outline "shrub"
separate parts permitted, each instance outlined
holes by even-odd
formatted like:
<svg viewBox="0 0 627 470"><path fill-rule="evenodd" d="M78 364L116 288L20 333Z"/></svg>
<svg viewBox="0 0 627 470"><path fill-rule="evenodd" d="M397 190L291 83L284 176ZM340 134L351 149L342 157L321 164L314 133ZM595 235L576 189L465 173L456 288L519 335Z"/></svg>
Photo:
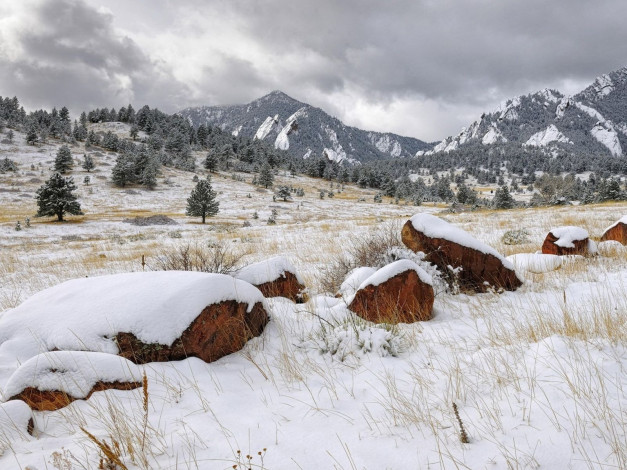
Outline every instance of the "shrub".
<svg viewBox="0 0 627 470"><path fill-rule="evenodd" d="M231 274L238 270L241 266L243 257L250 254L250 250L234 250L231 244L222 241L218 241L204 245L196 244L192 245L188 244L174 247L155 258L154 269L165 271L169 270L190 271L195 271L211 273Z"/></svg>
<svg viewBox="0 0 627 470"><path fill-rule="evenodd" d="M528 243L530 244L529 233L526 229L520 229L518 230L512 230L505 232L502 238L502 242L506 245L518 245Z"/></svg>
<svg viewBox="0 0 627 470"><path fill-rule="evenodd" d="M399 222L390 222L376 228L365 234L355 234L346 242L343 253L331 262L322 272L321 286L326 292L333 293L337 292L346 275L354 268L366 266L376 268L380 268L395 261L402 259L408 259L416 263L432 276L436 293L449 290L447 284L441 277L435 266L428 262L424 261L424 253L415 253L407 248L402 242L400 236L401 230Z"/></svg>

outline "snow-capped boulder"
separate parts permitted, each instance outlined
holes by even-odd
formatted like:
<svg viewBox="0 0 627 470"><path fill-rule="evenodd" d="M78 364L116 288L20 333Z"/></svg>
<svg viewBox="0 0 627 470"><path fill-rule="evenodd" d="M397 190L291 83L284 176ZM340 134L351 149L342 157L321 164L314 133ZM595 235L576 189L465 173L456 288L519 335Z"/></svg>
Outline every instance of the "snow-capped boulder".
<svg viewBox="0 0 627 470"><path fill-rule="evenodd" d="M64 407L78 399L87 399L95 392L112 389L121 390L131 390L142 386L142 372L138 366L119 356L103 353L80 351L56 351L40 354L30 359L18 368L10 378L2 394L10 400L22 400L32 409L38 411L53 411Z"/></svg>
<svg viewBox="0 0 627 470"><path fill-rule="evenodd" d="M377 323L412 323L418 321L425 321L431 318L434 299L434 294L431 277L415 263L409 260L398 260L378 270L362 282L349 305L349 309L365 319Z"/></svg>
<svg viewBox="0 0 627 470"><path fill-rule="evenodd" d="M347 299L352 299L362 283L369 277L377 271L375 268L369 267L359 267L350 271L341 285L337 296Z"/></svg>
<svg viewBox="0 0 627 470"><path fill-rule="evenodd" d="M6 439L12 441L19 438L28 440L29 436L33 434L34 427L33 414L31 409L25 402L18 400L13 400L0 404L0 434Z"/></svg>
<svg viewBox="0 0 627 470"><path fill-rule="evenodd" d="M544 273L556 270L562 266L563 260L561 257L555 255L532 253L521 253L506 257L514 266L516 270L527 271L533 273Z"/></svg>
<svg viewBox="0 0 627 470"><path fill-rule="evenodd" d="M258 288L265 297L285 297L296 302L302 302L306 299L305 286L303 280L293 265L285 258L281 256L277 256L245 267L238 271L235 276L236 278L249 283Z"/></svg>
<svg viewBox="0 0 627 470"><path fill-rule="evenodd" d="M476 239L463 230L435 216L423 213L414 215L402 228L402 241L409 248L415 252L425 252L425 260L436 265L448 279L451 284L457 282L459 287L463 291L485 292L491 287L508 290L514 290L521 286L522 282L515 273L513 265L494 249Z"/></svg>
<svg viewBox="0 0 627 470"><path fill-rule="evenodd" d="M601 241L615 240L623 244L623 245L627 245L627 216L623 216L620 220L610 226L606 228L601 238Z"/></svg>
<svg viewBox="0 0 627 470"><path fill-rule="evenodd" d="M37 293L16 308L5 313L0 319L0 363L22 362L45 351L77 351L82 350L117 354L138 363L157 361L181 360L191 356L210 362L241 349L249 338L260 335L268 321L263 294L249 283L225 275L195 272L165 271L119 274L72 280Z"/></svg>
<svg viewBox="0 0 627 470"><path fill-rule="evenodd" d="M596 253L596 247L593 242L589 240L589 235L586 229L573 226L563 226L551 230L547 235L542 246L542 253L562 256L565 255L580 255L585 256Z"/></svg>

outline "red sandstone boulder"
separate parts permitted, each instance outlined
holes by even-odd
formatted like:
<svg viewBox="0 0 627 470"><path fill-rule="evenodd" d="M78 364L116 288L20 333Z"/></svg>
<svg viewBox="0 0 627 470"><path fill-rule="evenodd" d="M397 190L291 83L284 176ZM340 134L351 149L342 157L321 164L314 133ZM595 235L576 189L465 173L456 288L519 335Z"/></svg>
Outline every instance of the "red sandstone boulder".
<svg viewBox="0 0 627 470"><path fill-rule="evenodd" d="M585 256L596 253L596 247L594 242L590 241L588 233L585 229L579 227L569 226L565 226L551 230L547 235L542 246L542 253L562 256L565 255L581 255Z"/></svg>
<svg viewBox="0 0 627 470"><path fill-rule="evenodd" d="M306 289L303 281L292 264L285 257L277 256L264 261L252 264L238 271L235 277L251 284L258 288L266 297L284 297L299 303L306 301Z"/></svg>
<svg viewBox="0 0 627 470"><path fill-rule="evenodd" d="M627 216L624 216L617 222L606 229L601 237L601 241L607 241L612 240L617 241L623 244L623 245L627 245Z"/></svg>
<svg viewBox="0 0 627 470"><path fill-rule="evenodd" d="M424 213L415 215L403 226L401 235L403 243L414 252L425 252L425 260L435 264L448 280L452 286L456 282L462 291L484 292L491 288L514 290L521 286L522 282L515 273L513 265L495 250L479 241L463 230L437 217ZM451 268L457 272L452 273Z"/></svg>
<svg viewBox="0 0 627 470"><path fill-rule="evenodd" d="M55 351L38 355L27 361L14 372L7 383L3 394L11 400L22 400L34 411L54 411L64 407L78 399L88 399L93 393L110 389L123 390L131 390L142 386L142 373L138 366L123 358L105 353L78 351Z"/></svg>
<svg viewBox="0 0 627 470"><path fill-rule="evenodd" d="M256 302L250 311L247 303L230 300L207 306L179 337L171 345L151 342L145 342L132 333L124 332L117 333L114 338L119 350L118 354L138 364L182 360L188 357L197 357L206 362L212 362L222 357L241 350L250 339L260 335L268 321L268 316L261 302Z"/></svg>
<svg viewBox="0 0 627 470"><path fill-rule="evenodd" d="M119 355L137 363L178 360L193 356L209 362L238 351L253 337L260 335L269 319L265 309L263 293L248 283L226 275L194 272L167 271L162 272L130 273L72 280L38 293L13 310L6 312L0 319L0 358L14 358L16 366L43 351L69 351L86 350Z"/></svg>
<svg viewBox="0 0 627 470"><path fill-rule="evenodd" d="M380 269L365 280L358 289L349 305L349 309L365 319L377 323L412 323L418 321L425 321L431 318L434 299L434 293L430 276L416 264L408 260L399 260Z"/></svg>

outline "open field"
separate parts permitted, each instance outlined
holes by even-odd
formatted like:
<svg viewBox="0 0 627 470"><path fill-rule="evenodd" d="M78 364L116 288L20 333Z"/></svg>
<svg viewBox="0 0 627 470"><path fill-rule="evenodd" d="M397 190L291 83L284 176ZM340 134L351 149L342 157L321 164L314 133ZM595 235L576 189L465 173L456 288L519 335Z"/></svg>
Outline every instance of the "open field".
<svg viewBox="0 0 627 470"><path fill-rule="evenodd" d="M18 133L14 145L0 144L0 159L9 156L20 164L18 175L0 173L0 312L15 307L38 291L72 278L156 269L158 257L180 246L228 243L246 264L280 254L292 261L310 288L311 301L299 306L283 299L270 299L271 321L262 336L249 342L242 352L209 364L194 358L174 363L155 363L148 366L147 446L140 445L144 415L141 392L104 391L59 411L35 413L36 437L15 438L0 429L0 468L61 469L97 468L100 450L78 427L82 426L98 438L126 443L120 453L127 468L215 469L238 468L290 469L519 469L528 468L619 469L627 466L627 252L570 261L559 270L543 274L519 273L526 283L515 292L466 295L438 292L432 321L389 328L356 319L342 301L323 291L326 269L356 237L402 225L413 213L429 211L463 228L504 255L536 252L550 229L562 225L581 226L597 239L605 228L627 213L626 203L450 214L435 205L417 206L373 203L374 191L347 186L332 198L319 199L319 189L330 189L327 181L278 174L275 183L303 188L306 195L287 202L272 200L272 193L222 173L211 179L220 201L220 213L205 224L184 215L185 201L194 185L191 173L164 168L155 190L111 188L108 178L116 156L101 151L93 154L97 165L89 185L82 184L86 172L76 165L73 172L84 216L71 216L66 223L36 218L35 191L48 176L56 145L26 147ZM161 214L171 217L178 225L135 226L123 219ZM523 228L529 232L529 243L507 246L500 240L506 231ZM14 368L0 362L0 391ZM278 213L276 226L266 224L273 208ZM461 422L470 442L461 443ZM22 221L22 231L14 231L16 220ZM23 227L28 216L32 227ZM77 159L84 152L74 148Z"/></svg>

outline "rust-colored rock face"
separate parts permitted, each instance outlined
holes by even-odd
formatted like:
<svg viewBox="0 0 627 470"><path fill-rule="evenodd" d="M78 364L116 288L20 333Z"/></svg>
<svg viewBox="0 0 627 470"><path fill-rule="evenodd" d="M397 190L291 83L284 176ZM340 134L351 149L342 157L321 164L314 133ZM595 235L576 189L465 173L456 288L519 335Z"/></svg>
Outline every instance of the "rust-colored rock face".
<svg viewBox="0 0 627 470"><path fill-rule="evenodd" d="M272 281L259 284L254 284L262 293L266 297L284 297L298 303L302 303L306 301L307 297L305 293L305 287L303 284L299 283L297 278L293 273L285 271L280 277Z"/></svg>
<svg viewBox="0 0 627 470"><path fill-rule="evenodd" d="M267 313L261 303L256 303L251 311L247 313L247 304L231 300L211 305L205 308L200 314L171 346L154 343L144 343L131 333L123 332L118 333L115 338L119 348L119 355L137 364L182 360L188 357L197 357L207 362L212 362L224 356L241 350L249 339L260 335L269 319Z"/></svg>
<svg viewBox="0 0 627 470"><path fill-rule="evenodd" d="M54 411L63 408L78 399L87 399L95 392L113 389L120 390L130 390L138 388L142 386L142 382L97 382L87 396L82 398L73 397L65 392L59 391L43 391L33 387L28 387L18 394L10 398L10 400L16 399L24 401L33 411Z"/></svg>
<svg viewBox="0 0 627 470"><path fill-rule="evenodd" d="M357 291L353 300L348 308L364 319L378 323L412 323L418 321L425 321L431 318L434 299L434 292L432 286L421 281L417 273L412 269L399 274L376 286L369 285Z"/></svg>
<svg viewBox="0 0 627 470"><path fill-rule="evenodd" d="M588 255L588 245L589 239L585 238L581 240L572 240L574 247L563 247L556 244L559 239L551 232L549 232L544 241L542 247L542 254L550 254L562 256L563 255L580 255L584 256Z"/></svg>
<svg viewBox="0 0 627 470"><path fill-rule="evenodd" d="M501 260L495 256L442 238L432 238L416 230L410 220L403 226L401 234L403 243L414 252L424 252L426 260L436 265L439 269L448 279L451 284L456 280L461 291L485 292L491 288L514 290L521 286L522 282L517 276L515 271L505 266ZM451 274L448 266L455 268L462 268L454 278Z"/></svg>
<svg viewBox="0 0 627 470"><path fill-rule="evenodd" d="M620 222L614 226L605 231L601 238L601 241L615 240L623 244L623 245L627 245L627 224Z"/></svg>

